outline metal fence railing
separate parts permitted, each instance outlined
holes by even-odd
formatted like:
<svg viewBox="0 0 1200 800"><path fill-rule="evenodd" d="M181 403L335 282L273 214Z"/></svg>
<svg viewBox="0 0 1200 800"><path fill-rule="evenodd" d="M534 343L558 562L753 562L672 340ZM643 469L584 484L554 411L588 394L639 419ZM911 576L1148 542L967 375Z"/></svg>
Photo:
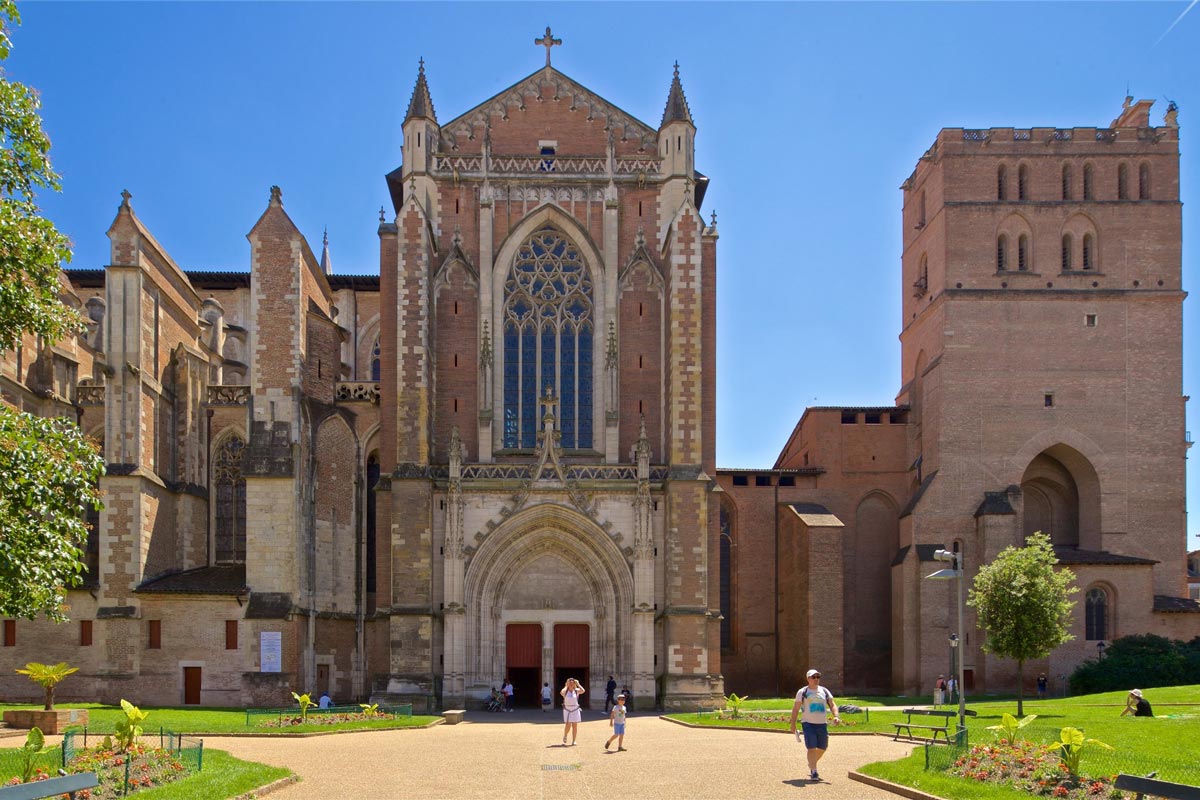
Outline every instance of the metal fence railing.
<svg viewBox="0 0 1200 800"><path fill-rule="evenodd" d="M260 726L272 718L279 727L284 727L284 719L293 720L302 717L298 705L285 708L246 708L246 727ZM362 715L365 709L358 705L340 705L321 709L314 706L307 711L307 715L312 723L335 715ZM413 704L398 704L396 705L379 705L375 711L375 715L381 718L392 718L404 716L413 717Z"/></svg>
<svg viewBox="0 0 1200 800"><path fill-rule="evenodd" d="M95 772L100 786L91 792L91 798L122 797L138 791L155 787L203 770L203 740L160 729L158 733L144 733L128 751L118 751L107 746L113 744L112 732L102 732L86 728L65 732L59 754L61 767L69 772Z"/></svg>
<svg viewBox="0 0 1200 800"><path fill-rule="evenodd" d="M1120 742L1105 742L1117 748L1112 750L1094 746L1083 748L1078 770L1083 777L1109 779L1119 774L1144 775L1155 773L1162 780L1200 786L1200 763L1194 759L1174 758L1143 754L1122 746ZM975 732L973 742L944 745L925 746L925 769L933 771L949 771L962 756L970 756L971 745L987 744L997 740L989 736L990 732ZM1061 728L1031 725L1018 731L1017 739L1047 748L1059 739ZM1058 750L1051 752L1053 758L1058 758Z"/></svg>

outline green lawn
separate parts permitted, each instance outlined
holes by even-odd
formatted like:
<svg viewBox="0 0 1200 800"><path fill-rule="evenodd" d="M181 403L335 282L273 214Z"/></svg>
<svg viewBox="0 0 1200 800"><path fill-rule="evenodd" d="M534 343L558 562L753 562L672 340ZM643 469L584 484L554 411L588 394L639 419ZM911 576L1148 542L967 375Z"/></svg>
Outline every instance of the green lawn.
<svg viewBox="0 0 1200 800"><path fill-rule="evenodd" d="M233 733L253 733L257 735L278 735L338 730L387 729L417 727L425 725L439 718L435 716L418 716L359 721L336 726L311 724L283 728L263 727L247 727L245 709L219 708L141 707L151 714L142 726L149 733L156 733L159 728L185 735L215 735ZM125 717L120 707L89 703L71 704L56 704L56 708L85 708L89 710L89 731L112 732L118 720ZM40 708L40 705L18 705L0 704L0 710L31 708Z"/></svg>
<svg viewBox="0 0 1200 800"><path fill-rule="evenodd" d="M1200 740L1200 685L1148 689L1146 695L1158 716L1151 719L1118 716L1127 698L1124 691L1076 697L1024 701L1024 714L1038 714L1038 718L1020 733L1024 739L1048 744L1056 740L1063 726L1079 727L1087 736L1114 746L1116 751L1097 750L1085 753L1080 770L1085 774L1110 775L1118 773L1145 774L1155 770L1161 779L1200 786L1200 762L1192 756L1195 741ZM940 796L966 800L1028 800L1027 793L957 778L936 770L925 770L925 748L919 747L911 756L897 761L868 764L861 771ZM849 725L830 726L831 735L861 732L893 732L892 722L902 720L904 707L929 704L931 698L837 697L839 705L851 703L869 708L869 714L842 715ZM793 698L750 699L743 707L750 712L737 720L720 719L712 713L670 715L675 719L704 726L787 730ZM991 742L993 735L986 727L998 724L1005 712L1016 715L1016 698L968 700L967 707L978 715L967 719L971 743ZM930 751L935 758L948 759L956 752L941 745Z"/></svg>
<svg viewBox="0 0 1200 800"><path fill-rule="evenodd" d="M1038 718L1020 733L1023 739L1050 744L1064 725L1082 729L1085 735L1115 747L1115 751L1096 750L1085 753L1080 767L1084 775L1143 774L1155 771L1160 779L1200 786L1200 763L1193 757L1194 743L1200 735L1200 705L1171 707L1175 703L1200 704L1200 685L1150 689L1146 693L1158 716L1153 719L1118 716L1126 697L1125 691L1070 698L1025 702L1025 714L1038 714ZM895 762L880 762L862 767L863 772L938 795L963 799L1014 800L1030 796L1016 790L980 784L926 769L923 747L909 757ZM999 723L1002 713L1016 713L1015 699L969 705L979 714L967 722L972 743L988 742L992 735L985 727ZM932 754L946 758L952 751L935 749Z"/></svg>

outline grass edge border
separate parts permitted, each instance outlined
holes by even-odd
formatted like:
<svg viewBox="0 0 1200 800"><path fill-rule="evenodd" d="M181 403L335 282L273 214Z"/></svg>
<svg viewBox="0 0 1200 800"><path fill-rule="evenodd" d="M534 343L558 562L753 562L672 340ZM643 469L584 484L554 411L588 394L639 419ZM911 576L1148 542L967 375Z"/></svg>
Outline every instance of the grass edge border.
<svg viewBox="0 0 1200 800"><path fill-rule="evenodd" d="M251 800L274 792L301 781L301 778L293 772L293 774L276 780L234 797L230 800Z"/></svg>
<svg viewBox="0 0 1200 800"><path fill-rule="evenodd" d="M935 795L910 787L865 774L855 770L850 770L847 774L851 780L865 784L911 800L945 800L939 796Z"/></svg>
<svg viewBox="0 0 1200 800"><path fill-rule="evenodd" d="M774 728L762 728L743 726L708 725L692 723L677 719L669 715L663 714L657 718L668 721L678 725L693 729L740 731L783 734L792 735L790 730ZM845 731L845 732L830 733L839 737L846 736L884 736L890 738L891 734L877 731Z"/></svg>

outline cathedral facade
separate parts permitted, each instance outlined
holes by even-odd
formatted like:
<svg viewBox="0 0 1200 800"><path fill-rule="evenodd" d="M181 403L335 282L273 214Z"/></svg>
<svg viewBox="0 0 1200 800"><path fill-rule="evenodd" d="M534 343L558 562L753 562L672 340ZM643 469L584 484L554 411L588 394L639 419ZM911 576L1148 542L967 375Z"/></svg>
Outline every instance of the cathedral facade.
<svg viewBox="0 0 1200 800"><path fill-rule="evenodd" d="M402 164L386 177L393 208L380 214L378 275L337 275L294 226L275 187L251 233L248 272L184 270L140 221L126 192L110 229L110 264L64 274L63 297L90 321L86 335L52 346L35 341L0 357L0 389L6 402L35 413L73 416L104 450L104 508L91 523L85 584L70 593L70 624L5 620L0 691L12 698L35 694L10 669L32 659L80 666L59 696L168 705L287 705L292 691L329 691L335 699L411 701L419 708L471 707L508 675L523 705L571 675L600 697L609 674L631 689L635 707L710 708L727 692L789 695L812 664L839 690L916 691L946 670L953 587L923 581L938 546L963 552L968 573L1032 530L1047 530L1082 588L1076 641L1054 653L1046 669L1068 672L1100 640L1146 631L1189 638L1200 631L1200 604L1186 600L1178 129L1171 112L1162 128L1149 125L1149 102L1130 104L1108 129L943 130L905 185L903 380L894 407L808 409L772 468L733 471L715 466L716 220L700 216L708 180L694 165L696 128L676 68L659 125L646 125L550 65L448 121L439 120L422 63L403 124ZM974 629L961 649L974 688L1009 689L1012 668L983 654Z"/></svg>

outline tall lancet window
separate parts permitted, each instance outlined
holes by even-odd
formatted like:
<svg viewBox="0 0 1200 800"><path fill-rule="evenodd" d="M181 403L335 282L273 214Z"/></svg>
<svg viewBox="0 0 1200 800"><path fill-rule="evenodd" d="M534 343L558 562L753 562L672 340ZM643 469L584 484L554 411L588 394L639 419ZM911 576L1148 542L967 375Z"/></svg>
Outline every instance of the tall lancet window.
<svg viewBox="0 0 1200 800"><path fill-rule="evenodd" d="M592 448L592 415L593 399L592 366L594 325L592 277L578 248L560 231L548 225L537 231L519 247L504 286L504 448L534 449L540 421L537 402L548 387L559 399L560 444L565 449Z"/></svg>
<svg viewBox="0 0 1200 800"><path fill-rule="evenodd" d="M215 559L217 563L240 563L246 560L246 483L241 471L242 460L245 444L243 439L235 435L224 440L213 457L213 486L216 498L215 517Z"/></svg>

